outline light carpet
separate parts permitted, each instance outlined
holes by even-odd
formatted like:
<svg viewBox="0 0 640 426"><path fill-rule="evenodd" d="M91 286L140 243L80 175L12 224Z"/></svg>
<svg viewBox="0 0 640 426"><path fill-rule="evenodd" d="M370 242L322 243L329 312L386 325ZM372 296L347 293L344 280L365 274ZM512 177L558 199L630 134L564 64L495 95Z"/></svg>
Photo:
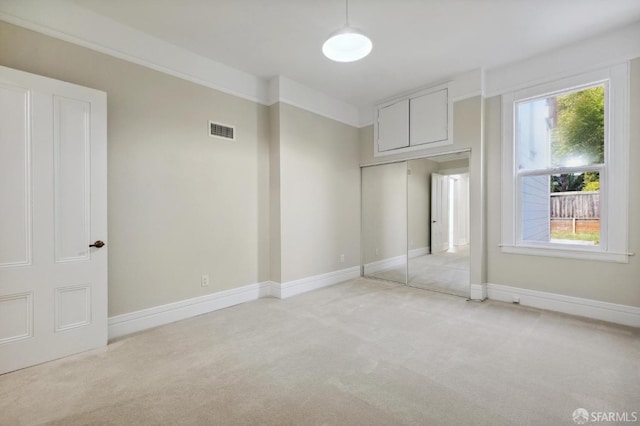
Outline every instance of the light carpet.
<svg viewBox="0 0 640 426"><path fill-rule="evenodd" d="M640 330L497 302L467 302L462 298L361 278L285 300L262 299L122 338L101 349L0 376L0 425L138 425L236 425L247 424L282 425L472 425L572 425L572 412L580 406L590 411L640 412Z"/></svg>
<svg viewBox="0 0 640 426"><path fill-rule="evenodd" d="M470 296L470 270L469 245L456 247L447 251L409 258L408 265L404 264L366 275L370 277L400 283L404 283L408 278L408 285L414 287L466 297ZM408 266L408 274L405 272Z"/></svg>

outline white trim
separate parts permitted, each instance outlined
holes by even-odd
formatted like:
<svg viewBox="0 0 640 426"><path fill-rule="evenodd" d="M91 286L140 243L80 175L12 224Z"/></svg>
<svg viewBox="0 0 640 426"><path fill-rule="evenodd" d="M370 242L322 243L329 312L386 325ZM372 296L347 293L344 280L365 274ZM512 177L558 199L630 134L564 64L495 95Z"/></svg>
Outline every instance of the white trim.
<svg viewBox="0 0 640 426"><path fill-rule="evenodd" d="M336 121L358 128L360 127L360 123L359 110L354 106L343 101L331 97L323 93L283 76L277 76L269 81L269 95L268 104L271 105L279 101Z"/></svg>
<svg viewBox="0 0 640 426"><path fill-rule="evenodd" d="M212 60L171 44L70 3L58 0L48 0L44 2L3 2L1 6L0 20L19 26L96 51L140 65L238 97L262 104L267 104L267 83L263 79Z"/></svg>
<svg viewBox="0 0 640 426"><path fill-rule="evenodd" d="M458 149L433 153L417 153L422 155L409 156L406 158L382 161L377 161L366 163L360 164L360 168L370 167L374 166L406 162L410 160L425 159L429 159L434 157L438 157L447 155L464 153L468 153L472 152L470 148L464 148L462 149ZM465 168L465 173L469 171Z"/></svg>
<svg viewBox="0 0 640 426"><path fill-rule="evenodd" d="M457 102L476 97L484 95L482 90L478 90L471 92L462 94L458 97L452 98L452 100L454 104Z"/></svg>
<svg viewBox="0 0 640 426"><path fill-rule="evenodd" d="M514 93L502 94L502 131L501 136L502 140L501 153L501 241L503 246L514 245L516 233L515 216L515 201L516 197L515 176L516 159L515 155L514 130L514 122L515 118L514 109L515 96Z"/></svg>
<svg viewBox="0 0 640 426"><path fill-rule="evenodd" d="M542 84L515 92L502 94L502 134L501 251L505 253L569 258L596 261L628 263L628 249L628 213L630 185L628 172L629 166L629 63L625 62L608 67L591 71L559 80L550 80ZM514 105L519 101L603 82L607 88L607 97L605 101L607 105L605 154L606 164L600 173L601 189L600 246L585 247L567 244L537 243L521 240L520 207L520 194L517 181L524 175L540 174L543 170L536 170L529 173L517 172L517 147L514 124L515 120ZM544 173L560 173L571 168L547 168ZM594 166L585 166L581 170L598 169Z"/></svg>
<svg viewBox="0 0 640 426"><path fill-rule="evenodd" d="M428 245L427 247L423 247L414 249L410 249L408 253L410 259L413 258L421 256L430 254L430 248Z"/></svg>
<svg viewBox="0 0 640 426"><path fill-rule="evenodd" d="M600 261L622 263L628 263L628 258L634 253L618 253L602 251L598 251L593 248L589 251L588 247L580 250L580 246L567 244L562 246L558 244L552 245L541 245L538 247L531 245L500 245L502 253L552 257L559 258L557 257L584 260Z"/></svg>
<svg viewBox="0 0 640 426"><path fill-rule="evenodd" d="M485 96L490 97L537 85L546 81L561 79L575 74L575 70L586 72L640 57L640 23L635 23L626 27L558 49L553 50L518 62L487 70L485 81Z"/></svg>
<svg viewBox="0 0 640 426"><path fill-rule="evenodd" d="M470 287L470 299L473 300L479 300L481 301L486 299L487 297L487 285L485 284L471 284Z"/></svg>
<svg viewBox="0 0 640 426"><path fill-rule="evenodd" d="M483 69L478 68L462 74L455 76L451 85L451 98L453 103L478 96L481 96L483 92L482 79L483 81Z"/></svg>
<svg viewBox="0 0 640 426"><path fill-rule="evenodd" d="M549 310L621 324L634 327L640 327L640 307L636 307L574 297L495 284L487 284L488 299L512 303L516 296L519 300L519 304L536 308Z"/></svg>
<svg viewBox="0 0 640 426"><path fill-rule="evenodd" d="M271 282L263 282L194 298L116 316L108 318L108 331L109 339L113 339L118 337L207 313L250 301L269 296L271 291Z"/></svg>
<svg viewBox="0 0 640 426"><path fill-rule="evenodd" d="M357 128L362 128L359 108L282 76L275 77L269 81L192 52L122 24L116 21L64 0L48 0L44 2L0 2L0 20L136 64L244 99L268 106L280 101Z"/></svg>
<svg viewBox="0 0 640 426"><path fill-rule="evenodd" d="M325 287L333 285L351 279L360 277L360 267L356 266L340 270L331 272L310 277L283 283L271 283L271 295L280 299L283 299Z"/></svg>
<svg viewBox="0 0 640 426"><path fill-rule="evenodd" d="M394 268L400 266L404 264L406 265L407 258L406 254L384 259L368 263L364 265L364 275L369 275L381 271Z"/></svg>

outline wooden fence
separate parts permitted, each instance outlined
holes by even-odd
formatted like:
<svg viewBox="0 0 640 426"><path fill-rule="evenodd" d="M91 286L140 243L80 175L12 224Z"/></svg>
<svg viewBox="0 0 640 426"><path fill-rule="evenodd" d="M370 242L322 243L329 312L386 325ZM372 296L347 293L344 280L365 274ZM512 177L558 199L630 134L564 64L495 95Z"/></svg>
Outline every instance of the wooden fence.
<svg viewBox="0 0 640 426"><path fill-rule="evenodd" d="M574 192L567 192L551 193L550 202L551 230L559 232L571 232L576 233L595 232L599 232L600 224L600 195L598 191L588 191L580 192L576 191Z"/></svg>

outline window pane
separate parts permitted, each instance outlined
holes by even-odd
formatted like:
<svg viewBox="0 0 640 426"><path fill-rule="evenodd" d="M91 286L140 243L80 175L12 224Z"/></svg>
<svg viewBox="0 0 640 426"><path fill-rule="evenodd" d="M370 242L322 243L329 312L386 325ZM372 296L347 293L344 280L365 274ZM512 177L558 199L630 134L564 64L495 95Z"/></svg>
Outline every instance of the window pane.
<svg viewBox="0 0 640 426"><path fill-rule="evenodd" d="M518 160L518 169L540 169L550 167L567 167L600 164L604 163L604 144L605 138L604 123L605 87L601 85L582 90L516 103L516 112L517 116L516 129Z"/></svg>
<svg viewBox="0 0 640 426"><path fill-rule="evenodd" d="M598 172L587 172L579 174L551 175L550 213L551 223L551 242L558 243L589 245L599 245L600 237L600 177Z"/></svg>
<svg viewBox="0 0 640 426"><path fill-rule="evenodd" d="M543 176L527 176L522 178L521 183L521 219L522 241L545 242L550 242L550 178L548 174Z"/></svg>
<svg viewBox="0 0 640 426"><path fill-rule="evenodd" d="M546 175L542 176L526 176L521 179L521 220L522 240L532 242L548 242L562 244L599 245L600 237L600 177L598 172L583 172L585 173Z"/></svg>

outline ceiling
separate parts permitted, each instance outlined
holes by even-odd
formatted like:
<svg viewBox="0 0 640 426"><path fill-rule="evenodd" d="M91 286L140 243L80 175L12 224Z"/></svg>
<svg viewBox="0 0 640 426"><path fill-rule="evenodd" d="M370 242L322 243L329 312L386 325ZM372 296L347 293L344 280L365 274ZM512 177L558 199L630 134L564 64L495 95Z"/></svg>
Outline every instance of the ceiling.
<svg viewBox="0 0 640 426"><path fill-rule="evenodd" d="M488 69L531 56L640 21L640 0L349 0L351 25L359 28L372 39L374 47L370 56L355 63L335 63L322 56L321 47L327 36L345 23L345 2L339 0L68 0L77 5L195 53L266 79L281 75L359 107L367 107L382 99L480 67Z"/></svg>

